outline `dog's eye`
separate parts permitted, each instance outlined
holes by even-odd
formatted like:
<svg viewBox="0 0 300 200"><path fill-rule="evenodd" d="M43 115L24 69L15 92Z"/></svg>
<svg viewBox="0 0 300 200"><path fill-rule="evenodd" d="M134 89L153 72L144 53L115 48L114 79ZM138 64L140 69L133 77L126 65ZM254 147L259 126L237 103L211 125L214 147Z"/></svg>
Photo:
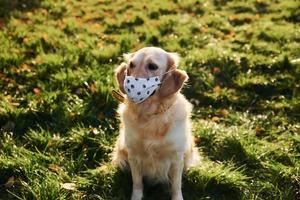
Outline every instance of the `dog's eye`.
<svg viewBox="0 0 300 200"><path fill-rule="evenodd" d="M158 68L159 67L155 64L151 63L148 65L148 69L154 71L152 70L157 70Z"/></svg>
<svg viewBox="0 0 300 200"><path fill-rule="evenodd" d="M129 66L131 69L135 67L136 66L132 63L134 62L130 62Z"/></svg>

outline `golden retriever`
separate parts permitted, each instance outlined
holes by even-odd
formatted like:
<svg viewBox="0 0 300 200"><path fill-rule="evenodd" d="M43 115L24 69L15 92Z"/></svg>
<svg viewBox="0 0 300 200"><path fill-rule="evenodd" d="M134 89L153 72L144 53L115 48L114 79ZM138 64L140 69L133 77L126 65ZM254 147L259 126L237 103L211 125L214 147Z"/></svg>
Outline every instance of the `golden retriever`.
<svg viewBox="0 0 300 200"><path fill-rule="evenodd" d="M120 129L120 133L115 146L113 154L113 163L123 169L129 166L132 174L133 187L131 200L141 200L143 196L143 177L148 178L153 181L165 181L171 183L172 195L172 200L182 200L183 198L181 189L182 175L183 170L188 167L197 163L199 157L197 149L194 146L194 140L191 131L191 123L190 118L192 106L180 92L188 77L185 71L177 69L179 62L179 54L167 52L160 48L154 47L145 47L133 53L125 54L125 62L118 66L115 73L119 88L125 95L124 101L119 105L118 112L121 122ZM138 103L132 101L126 94L124 83L126 76L141 78L159 77L161 83L154 93L145 100Z"/></svg>

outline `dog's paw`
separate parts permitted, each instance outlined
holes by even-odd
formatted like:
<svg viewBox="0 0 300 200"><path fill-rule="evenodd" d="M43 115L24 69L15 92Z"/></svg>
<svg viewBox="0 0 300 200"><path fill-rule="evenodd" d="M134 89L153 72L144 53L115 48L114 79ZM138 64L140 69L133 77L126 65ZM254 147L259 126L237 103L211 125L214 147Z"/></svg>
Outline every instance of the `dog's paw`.
<svg viewBox="0 0 300 200"><path fill-rule="evenodd" d="M143 190L139 189L133 189L132 196L131 195L131 200L141 200L143 196Z"/></svg>
<svg viewBox="0 0 300 200"><path fill-rule="evenodd" d="M179 192L177 193L172 195L172 200L183 200L183 197L181 192Z"/></svg>

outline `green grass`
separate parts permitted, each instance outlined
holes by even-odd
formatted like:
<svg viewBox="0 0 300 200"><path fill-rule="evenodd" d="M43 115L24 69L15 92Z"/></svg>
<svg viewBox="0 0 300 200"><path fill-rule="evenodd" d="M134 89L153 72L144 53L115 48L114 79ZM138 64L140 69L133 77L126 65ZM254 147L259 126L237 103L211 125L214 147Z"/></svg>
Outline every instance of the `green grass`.
<svg viewBox="0 0 300 200"><path fill-rule="evenodd" d="M49 0L2 0L0 4L0 193L0 199L129 199L131 191L131 172L122 172L111 166L110 157L118 132L118 120L115 113L118 103L111 95L111 90L116 87L112 71L122 60L122 54L134 51L142 47L155 45L180 54L182 58L180 67L188 72L190 80L183 92L194 105L193 115L194 133L202 160L201 165L186 172L183 179L183 194L186 200L211 199L299 199L300 193L300 23L300 2L291 0L243 1L232 0L208 1L153 1L147 2L118 0L114 2L93 0L82 1L68 0L63 1ZM169 185L153 185L146 183L144 199L170 199Z"/></svg>

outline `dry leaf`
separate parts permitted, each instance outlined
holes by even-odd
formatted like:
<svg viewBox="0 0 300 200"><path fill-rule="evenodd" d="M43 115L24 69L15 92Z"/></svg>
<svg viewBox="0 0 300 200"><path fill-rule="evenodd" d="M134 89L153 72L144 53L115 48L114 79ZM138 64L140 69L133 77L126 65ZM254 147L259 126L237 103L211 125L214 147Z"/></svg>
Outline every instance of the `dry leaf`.
<svg viewBox="0 0 300 200"><path fill-rule="evenodd" d="M92 30L93 29L97 29L101 28L100 24L96 23L95 23L91 25Z"/></svg>
<svg viewBox="0 0 300 200"><path fill-rule="evenodd" d="M215 115L212 119L213 122L219 123L220 122L220 118L216 116Z"/></svg>
<svg viewBox="0 0 300 200"><path fill-rule="evenodd" d="M11 22L13 26L18 26L22 24L22 21L18 19L12 19Z"/></svg>
<svg viewBox="0 0 300 200"><path fill-rule="evenodd" d="M48 42L49 39L47 34L43 34L42 39L46 42Z"/></svg>
<svg viewBox="0 0 300 200"><path fill-rule="evenodd" d="M23 43L28 44L29 42L29 38L28 37L24 37L23 39Z"/></svg>
<svg viewBox="0 0 300 200"><path fill-rule="evenodd" d="M204 27L202 27L201 30L202 33L208 33L209 32L208 28Z"/></svg>
<svg viewBox="0 0 300 200"><path fill-rule="evenodd" d="M97 90L97 88L95 84L94 83L90 85L89 88L92 93L95 93Z"/></svg>
<svg viewBox="0 0 300 200"><path fill-rule="evenodd" d="M75 183L62 183L60 184L61 188L68 190L76 190L76 186Z"/></svg>
<svg viewBox="0 0 300 200"><path fill-rule="evenodd" d="M98 168L100 172L101 171L104 175L105 174L109 173L109 167L107 165L103 165Z"/></svg>
<svg viewBox="0 0 300 200"><path fill-rule="evenodd" d="M222 38L227 39L229 39L234 37L235 36L235 32L232 30Z"/></svg>
<svg viewBox="0 0 300 200"><path fill-rule="evenodd" d="M221 71L219 67L213 67L213 73L216 74L220 73Z"/></svg>
<svg viewBox="0 0 300 200"><path fill-rule="evenodd" d="M32 70L31 69L27 64L24 63L20 66L19 73L22 72L29 72L29 74Z"/></svg>
<svg viewBox="0 0 300 200"><path fill-rule="evenodd" d="M255 130L255 135L257 136L261 136L263 132L263 129L260 127L256 127Z"/></svg>
<svg viewBox="0 0 300 200"><path fill-rule="evenodd" d="M31 64L34 65L39 65L43 63L43 61L41 57L39 56L38 56L33 60L32 59Z"/></svg>
<svg viewBox="0 0 300 200"><path fill-rule="evenodd" d="M102 42L98 42L97 45L97 47L101 49L101 48L105 47L104 46Z"/></svg>
<svg viewBox="0 0 300 200"><path fill-rule="evenodd" d="M0 19L0 28L3 28L5 25L5 21L2 19Z"/></svg>
<svg viewBox="0 0 300 200"><path fill-rule="evenodd" d="M230 16L229 17L229 21L233 21L237 19L237 17L233 15L232 15Z"/></svg>
<svg viewBox="0 0 300 200"><path fill-rule="evenodd" d="M0 72L0 79L2 79L6 77L6 75L4 73Z"/></svg>
<svg viewBox="0 0 300 200"><path fill-rule="evenodd" d="M40 8L41 12L42 13L45 15L49 14L48 13L48 11L47 10L42 8L41 10Z"/></svg>
<svg viewBox="0 0 300 200"><path fill-rule="evenodd" d="M36 96L40 96L41 94L41 89L37 88L34 88L33 91Z"/></svg>
<svg viewBox="0 0 300 200"><path fill-rule="evenodd" d="M218 116L221 117L226 117L229 113L230 112L226 109L222 109L218 111Z"/></svg>
<svg viewBox="0 0 300 200"><path fill-rule="evenodd" d="M29 11L30 12L26 12L26 16L28 17L32 17L33 13Z"/></svg>
<svg viewBox="0 0 300 200"><path fill-rule="evenodd" d="M85 43L81 41L79 41L77 45L78 47L78 48L82 49L85 48Z"/></svg>
<svg viewBox="0 0 300 200"><path fill-rule="evenodd" d="M96 128L92 128L91 132L95 135L98 135L99 134L99 130Z"/></svg>
<svg viewBox="0 0 300 200"><path fill-rule="evenodd" d="M219 85L217 87L216 85L213 89L213 92L216 93L220 93L222 89L221 88Z"/></svg>
<svg viewBox="0 0 300 200"><path fill-rule="evenodd" d="M201 139L198 137L194 137L194 141L197 146L199 146L200 145Z"/></svg>
<svg viewBox="0 0 300 200"><path fill-rule="evenodd" d="M59 168L61 167L55 164L50 164L48 167L50 171L57 173L59 172L61 168Z"/></svg>
<svg viewBox="0 0 300 200"><path fill-rule="evenodd" d="M5 184L5 187L8 188L12 187L15 183L15 178L16 177L13 176L9 177L9 178Z"/></svg>

